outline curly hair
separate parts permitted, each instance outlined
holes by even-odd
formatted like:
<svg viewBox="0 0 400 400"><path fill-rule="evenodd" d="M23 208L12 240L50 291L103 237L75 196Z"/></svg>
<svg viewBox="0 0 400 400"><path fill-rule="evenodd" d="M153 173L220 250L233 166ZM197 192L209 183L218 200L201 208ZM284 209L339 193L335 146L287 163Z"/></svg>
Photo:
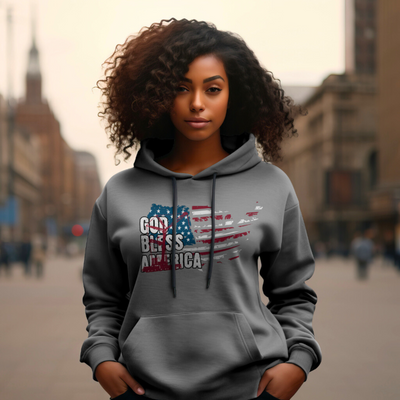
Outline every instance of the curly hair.
<svg viewBox="0 0 400 400"><path fill-rule="evenodd" d="M107 121L106 131L117 150L115 156L124 151L126 160L132 155L126 150L135 145L136 150L141 140L149 137L174 138L174 127L170 118L170 111L178 91L179 84L189 69L189 64L198 56L211 54L222 60L229 82L229 107L224 121L220 129L221 135L238 135L246 131L254 134L264 161L275 161L283 159L279 152L281 143L285 135L290 138L290 132L297 137L297 131L292 123L296 114L307 115L308 111L294 104L292 97L285 96L279 80L274 78L273 74L261 65L253 52L239 35L231 32L218 30L214 24L203 21L171 18L141 29L136 35L128 36L124 44L118 44L113 53L102 65L109 64L105 71L105 79L98 80L96 86L105 98L104 109L97 114Z"/></svg>

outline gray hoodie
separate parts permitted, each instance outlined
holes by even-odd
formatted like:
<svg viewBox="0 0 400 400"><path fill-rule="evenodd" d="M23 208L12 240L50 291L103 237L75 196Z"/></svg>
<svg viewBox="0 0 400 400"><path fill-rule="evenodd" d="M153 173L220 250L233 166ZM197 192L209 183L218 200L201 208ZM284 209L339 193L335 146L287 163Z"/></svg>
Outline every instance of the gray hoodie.
<svg viewBox="0 0 400 400"><path fill-rule="evenodd" d="M94 381L96 367L103 361L119 361L129 372L144 388L146 397L159 400L248 400L256 397L260 380L266 370L280 363L292 363L303 369L306 376L321 364L321 349L314 336L312 322L317 300L317 294L305 283L314 273L315 265L297 197L289 177L279 168L262 160L256 150L255 136L251 132L236 136L221 136L221 144L230 155L195 175L172 172L155 161L160 155L169 152L173 141L149 138L142 141L133 168L117 173L109 179L94 205L85 251L83 271L84 297L88 336L82 345L80 360L91 367ZM259 290L258 258L261 262L262 290L269 300L267 307L262 303Z"/></svg>

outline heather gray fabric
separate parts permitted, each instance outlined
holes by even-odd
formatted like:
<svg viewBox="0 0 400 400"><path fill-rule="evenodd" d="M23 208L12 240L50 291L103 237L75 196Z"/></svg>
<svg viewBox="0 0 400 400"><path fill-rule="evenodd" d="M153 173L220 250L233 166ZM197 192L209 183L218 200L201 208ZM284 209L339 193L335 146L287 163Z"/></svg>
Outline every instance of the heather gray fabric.
<svg viewBox="0 0 400 400"><path fill-rule="evenodd" d="M230 155L195 175L172 172L155 162L155 158L167 152L174 143L170 140L147 139L142 142L133 168L117 173L107 182L93 208L83 267L84 303L88 322L88 336L81 348L80 361L91 366L94 380L96 367L103 361L117 361L125 365L129 372L144 388L147 397L162 400L242 400L256 398L259 382L265 370L284 362L295 364L304 370L306 376L321 364L321 349L313 334L312 322L318 295L304 282L313 276L315 266L298 200L290 179L280 168L261 160L255 146L255 137L251 132L235 137L221 136L221 142ZM264 280L263 291L269 299L267 307L261 302L258 282L258 258L261 262L260 273ZM170 267L174 257L175 268Z"/></svg>

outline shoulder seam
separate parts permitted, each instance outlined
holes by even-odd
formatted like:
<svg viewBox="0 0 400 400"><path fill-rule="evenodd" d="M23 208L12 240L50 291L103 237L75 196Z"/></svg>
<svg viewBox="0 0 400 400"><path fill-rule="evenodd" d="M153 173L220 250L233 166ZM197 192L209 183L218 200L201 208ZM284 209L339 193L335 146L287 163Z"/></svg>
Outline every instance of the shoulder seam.
<svg viewBox="0 0 400 400"><path fill-rule="evenodd" d="M299 203L296 203L296 204L286 209L285 208L285 212L290 210L291 209L296 207L299 206Z"/></svg>
<svg viewBox="0 0 400 400"><path fill-rule="evenodd" d="M107 220L102 211L99 204L98 205L98 200L96 200L96 203L99 210L99 212L102 218L106 221L107 221Z"/></svg>

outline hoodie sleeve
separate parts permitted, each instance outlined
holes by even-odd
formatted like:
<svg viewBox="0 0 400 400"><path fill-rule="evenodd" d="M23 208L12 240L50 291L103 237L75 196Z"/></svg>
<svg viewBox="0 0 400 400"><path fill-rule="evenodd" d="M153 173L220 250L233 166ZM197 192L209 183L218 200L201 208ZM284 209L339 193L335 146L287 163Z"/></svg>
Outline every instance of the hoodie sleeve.
<svg viewBox="0 0 400 400"><path fill-rule="evenodd" d="M261 261L261 268L260 273L264 280L263 292L269 299L267 307L279 322L283 329L285 335L289 353L289 358L287 362L299 366L306 373L305 381L307 380L309 372L315 369L320 365L322 356L320 347L314 336L312 322L317 300L317 294L304 282L312 277L315 269L315 264L301 212L298 203L289 207L284 211L281 245L277 251L271 252L265 252L260 255Z"/></svg>
<svg viewBox="0 0 400 400"><path fill-rule="evenodd" d="M85 363L91 367L93 374L93 380L97 381L95 374L96 367L103 361L117 361L120 353L118 339L119 331L125 315L127 305L128 279L126 266L123 260L118 247L111 242L107 230L107 221L102 212L100 205L103 198L104 190L102 195L97 199L93 208L86 245L82 277L84 289L83 302L88 323L87 327L88 337L83 343L80 355L80 362Z"/></svg>

